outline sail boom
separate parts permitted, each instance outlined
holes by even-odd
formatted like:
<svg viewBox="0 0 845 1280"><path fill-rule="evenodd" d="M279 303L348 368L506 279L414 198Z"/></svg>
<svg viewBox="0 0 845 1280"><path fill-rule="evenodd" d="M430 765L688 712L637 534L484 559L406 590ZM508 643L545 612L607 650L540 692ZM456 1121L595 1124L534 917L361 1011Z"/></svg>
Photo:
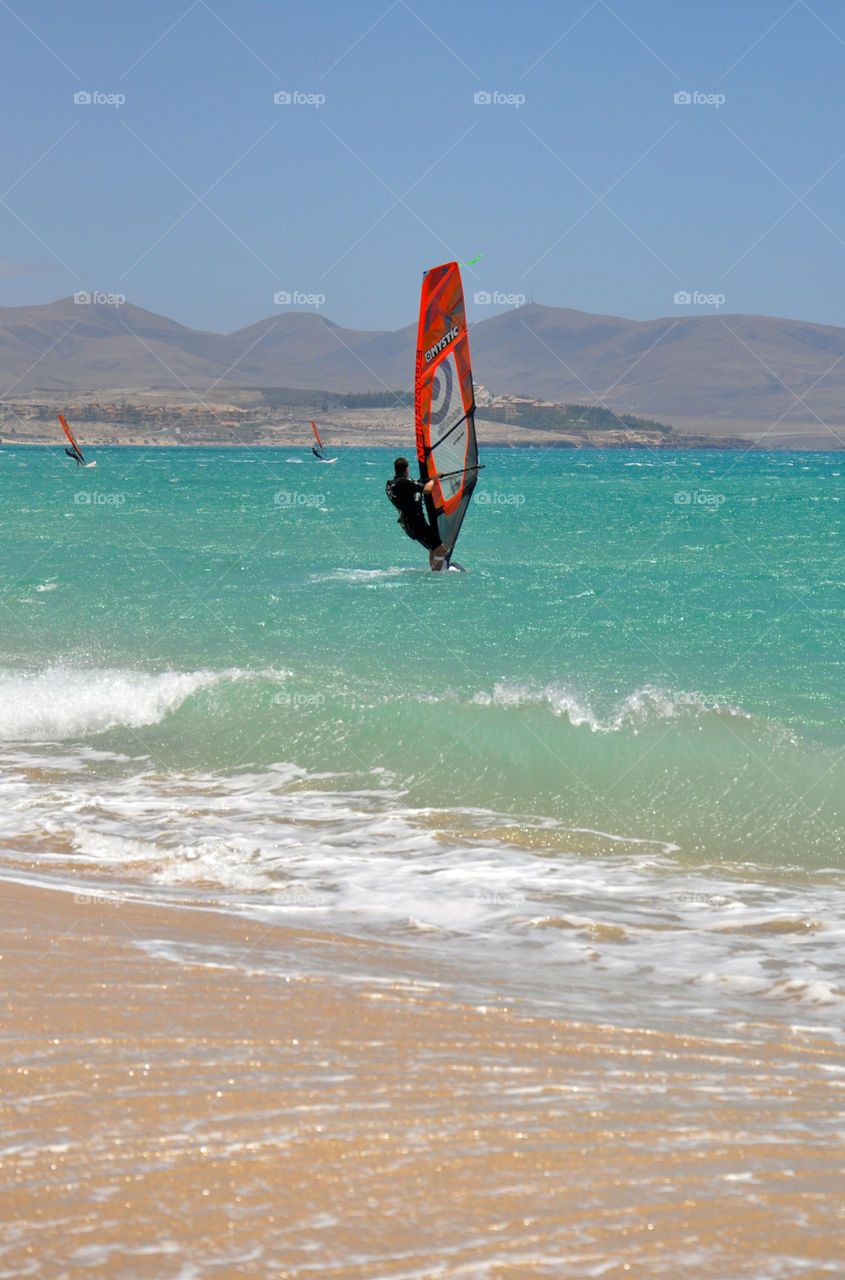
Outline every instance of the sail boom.
<svg viewBox="0 0 845 1280"><path fill-rule="evenodd" d="M466 421L469 415L467 413L439 439L428 447L427 451L430 452L437 448L459 427Z"/></svg>

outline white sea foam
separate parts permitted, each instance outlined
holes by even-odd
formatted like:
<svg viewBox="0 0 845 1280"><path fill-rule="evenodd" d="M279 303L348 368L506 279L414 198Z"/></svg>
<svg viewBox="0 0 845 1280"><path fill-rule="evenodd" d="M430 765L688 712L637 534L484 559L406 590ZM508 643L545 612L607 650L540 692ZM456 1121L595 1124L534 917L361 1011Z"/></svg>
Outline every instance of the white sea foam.
<svg viewBox="0 0 845 1280"><path fill-rule="evenodd" d="M253 673L231 669L219 672L205 671L152 673L117 669L85 669L58 664L32 673L0 668L0 738L6 741L50 742L96 734L118 726L138 728L159 723L195 692L227 680L252 678L257 675L284 680L285 672Z"/></svg>
<svg viewBox="0 0 845 1280"><path fill-rule="evenodd" d="M135 772L117 757L73 763L65 752L52 771L46 756L35 777L16 772L8 752L0 779L0 836L6 849L27 849L23 866L67 876L80 900L151 890L277 921L382 936L481 961L493 981L508 979L530 985L538 998L554 999L567 968L577 973L579 1000L595 982L619 983L618 992L650 986L655 1008L688 999L706 1003L741 1000L748 1010L780 1008L788 1022L799 1016L826 1025L840 1021L845 1000L845 969L840 948L845 891L828 876L783 879L749 867L683 869L666 843L617 830L578 830L553 821L478 810L418 809L408 806L383 773L368 791L343 791L343 779L317 778L292 765L232 776Z"/></svg>
<svg viewBox="0 0 845 1280"><path fill-rule="evenodd" d="M619 701L605 714L598 713L584 696L564 686L550 685L539 687L513 682L501 681L496 683L492 693L481 691L473 699L476 704L513 708L534 705L547 707L554 715L565 716L574 727L586 726L596 733L618 732L627 727L635 728L648 722L672 719L680 716L708 712L716 712L748 719L749 714L726 699L717 696L685 691L670 691L647 685L635 690Z"/></svg>
<svg viewBox="0 0 845 1280"><path fill-rule="evenodd" d="M220 676L211 672L166 672L157 675L123 670L81 670L58 666L30 674L0 673L0 734L6 740L29 741L61 740L103 731L119 725L137 728L159 722L195 691L216 682Z"/></svg>
<svg viewBox="0 0 845 1280"><path fill-rule="evenodd" d="M322 572L311 573L309 579L312 583L325 582L373 583L390 579L403 578L407 576L409 569L404 567L388 567L380 569L341 568Z"/></svg>

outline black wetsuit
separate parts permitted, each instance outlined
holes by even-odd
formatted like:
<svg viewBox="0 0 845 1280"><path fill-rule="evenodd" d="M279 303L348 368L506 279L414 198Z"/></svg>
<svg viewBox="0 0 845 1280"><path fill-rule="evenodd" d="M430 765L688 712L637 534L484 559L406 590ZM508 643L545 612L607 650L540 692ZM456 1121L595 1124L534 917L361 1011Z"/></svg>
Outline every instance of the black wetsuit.
<svg viewBox="0 0 845 1280"><path fill-rule="evenodd" d="M441 543L439 535L431 528L426 519L422 502L423 482L411 480L408 476L390 478L386 484L387 496L400 513L398 522L407 536L423 545L429 550L435 550Z"/></svg>
<svg viewBox="0 0 845 1280"><path fill-rule="evenodd" d="M70 448L65 448L66 454L74 460L79 465L84 465L82 457L77 453L73 452Z"/></svg>

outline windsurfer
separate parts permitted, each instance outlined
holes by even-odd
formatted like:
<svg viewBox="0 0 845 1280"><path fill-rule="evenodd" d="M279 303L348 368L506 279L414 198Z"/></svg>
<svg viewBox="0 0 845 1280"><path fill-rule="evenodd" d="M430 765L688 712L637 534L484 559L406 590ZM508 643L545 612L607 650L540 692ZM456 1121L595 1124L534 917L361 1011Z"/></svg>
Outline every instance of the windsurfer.
<svg viewBox="0 0 845 1280"><path fill-rule="evenodd" d="M77 453L66 447L64 452L78 464L76 465L84 465L82 457Z"/></svg>
<svg viewBox="0 0 845 1280"><path fill-rule="evenodd" d="M444 568L448 552L446 547L426 520L422 503L422 495L432 492L437 475L426 482L411 480L408 474L409 464L407 457L397 457L394 462L395 476L386 483L387 496L400 513L398 522L408 537L420 543L428 549L431 569L436 571Z"/></svg>

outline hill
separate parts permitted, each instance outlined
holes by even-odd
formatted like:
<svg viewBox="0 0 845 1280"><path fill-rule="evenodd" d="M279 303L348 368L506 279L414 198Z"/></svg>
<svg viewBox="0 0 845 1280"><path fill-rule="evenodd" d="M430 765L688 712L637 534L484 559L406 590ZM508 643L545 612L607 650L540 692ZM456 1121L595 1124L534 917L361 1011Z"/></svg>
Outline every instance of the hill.
<svg viewBox="0 0 845 1280"><path fill-rule="evenodd" d="M669 421L682 430L712 434L763 436L767 441L841 448L845 434L845 329L761 316L678 316L643 322L533 304L474 323L470 336L475 377L495 394L527 395L556 402L601 405L619 413ZM336 392L369 392L411 386L415 325L396 331L347 330L314 312L283 312L226 335L192 329L133 305L78 304L67 298L41 306L0 308L0 372L7 398L45 390L237 387L317 387Z"/></svg>

